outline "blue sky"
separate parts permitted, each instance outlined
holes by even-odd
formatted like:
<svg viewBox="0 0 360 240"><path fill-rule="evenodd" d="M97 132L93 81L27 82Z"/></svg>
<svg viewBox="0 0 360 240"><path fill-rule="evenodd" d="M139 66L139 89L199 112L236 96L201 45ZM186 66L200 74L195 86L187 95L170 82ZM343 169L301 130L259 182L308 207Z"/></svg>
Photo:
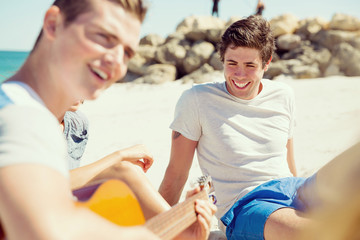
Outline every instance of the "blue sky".
<svg viewBox="0 0 360 240"><path fill-rule="evenodd" d="M43 17L46 10L54 0L12 0L0 2L0 50L21 50L30 51L40 30ZM176 26L186 17L192 15L210 15L212 6L212 0L148 0L151 6L142 29L142 36L151 33L157 33L164 37L175 30ZM264 18L270 19L284 13L291 13L301 19L318 16L322 17L326 20L330 20L334 13L344 13L360 18L360 0L303 0L299 1L291 0L264 0L266 7L264 14ZM220 18L227 20L232 16L246 16L254 12L257 0L221 0L219 7Z"/></svg>

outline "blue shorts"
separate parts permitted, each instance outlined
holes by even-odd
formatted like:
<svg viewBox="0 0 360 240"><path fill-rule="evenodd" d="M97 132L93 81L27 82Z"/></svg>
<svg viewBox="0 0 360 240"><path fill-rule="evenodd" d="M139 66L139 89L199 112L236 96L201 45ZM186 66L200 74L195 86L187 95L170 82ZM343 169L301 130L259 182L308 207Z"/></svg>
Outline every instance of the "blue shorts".
<svg viewBox="0 0 360 240"><path fill-rule="evenodd" d="M236 202L232 207L221 219L226 227L227 240L242 239L260 240L264 239L264 228L266 221L271 214L278 209L286 207L293 208L300 211L304 211L318 203L318 199L316 199L316 193L305 196L305 194L300 198L298 193L302 191L303 188L313 187L316 179L316 174L311 177L307 178L292 177L273 180L265 183L257 187Z"/></svg>

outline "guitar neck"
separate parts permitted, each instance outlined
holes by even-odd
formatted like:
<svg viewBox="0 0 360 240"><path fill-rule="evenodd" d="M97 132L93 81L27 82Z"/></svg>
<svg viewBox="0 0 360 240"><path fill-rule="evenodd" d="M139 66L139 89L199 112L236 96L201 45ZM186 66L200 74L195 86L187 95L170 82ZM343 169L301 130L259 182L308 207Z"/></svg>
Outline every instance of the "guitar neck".
<svg viewBox="0 0 360 240"><path fill-rule="evenodd" d="M145 226L153 232L163 240L170 240L177 236L181 232L195 222L197 218L194 207L196 199L200 199L207 200L208 198L207 191L203 190L198 193L187 199L184 202L180 203L173 207L168 211L162 213L152 218L146 222Z"/></svg>

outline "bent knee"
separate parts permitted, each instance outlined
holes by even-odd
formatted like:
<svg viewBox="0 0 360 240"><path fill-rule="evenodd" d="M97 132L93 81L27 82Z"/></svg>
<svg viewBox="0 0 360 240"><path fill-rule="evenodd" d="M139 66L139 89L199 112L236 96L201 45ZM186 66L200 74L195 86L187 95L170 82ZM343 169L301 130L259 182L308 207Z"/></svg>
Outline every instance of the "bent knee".
<svg viewBox="0 0 360 240"><path fill-rule="evenodd" d="M277 239L293 239L303 230L310 224L310 221L303 213L296 210L288 207L284 207L277 210L272 213L268 218L265 224L264 229L264 237L266 240Z"/></svg>

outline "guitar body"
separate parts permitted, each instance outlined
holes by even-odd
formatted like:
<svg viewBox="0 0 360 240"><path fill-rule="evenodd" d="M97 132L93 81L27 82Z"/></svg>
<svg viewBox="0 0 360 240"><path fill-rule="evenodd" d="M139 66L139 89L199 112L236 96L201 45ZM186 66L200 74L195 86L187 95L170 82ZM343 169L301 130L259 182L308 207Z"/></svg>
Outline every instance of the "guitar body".
<svg viewBox="0 0 360 240"><path fill-rule="evenodd" d="M109 180L99 185L97 185L95 191L89 199L85 201L77 201L76 205L80 207L84 207L88 208L99 215L114 223L118 225L124 226L128 226L141 225L145 223L145 219L140 206L135 196L131 190L124 182L118 180L112 179L114 180ZM75 190L74 194L77 195Z"/></svg>

